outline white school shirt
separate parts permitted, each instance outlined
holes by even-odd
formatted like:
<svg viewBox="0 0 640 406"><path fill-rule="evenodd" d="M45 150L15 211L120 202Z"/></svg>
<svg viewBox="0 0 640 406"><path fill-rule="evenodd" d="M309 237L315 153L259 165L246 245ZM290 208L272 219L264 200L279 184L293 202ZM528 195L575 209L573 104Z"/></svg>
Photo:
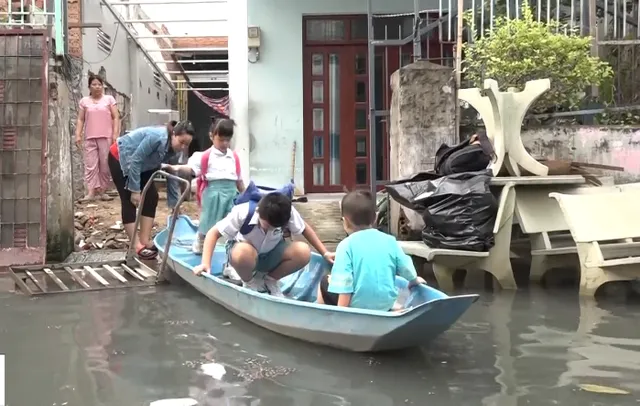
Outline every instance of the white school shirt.
<svg viewBox="0 0 640 406"><path fill-rule="evenodd" d="M254 226L252 231L246 235L242 235L239 231L249 213L249 203L245 203L234 206L230 213L216 224L216 227L221 234L229 240L234 240L239 242L244 241L250 243L260 255L272 251L283 238L283 232L282 228L276 228L266 231L262 230L259 224L259 215L257 209L249 223ZM305 229L305 223L298 211L293 206L291 209L291 217L287 226L292 235L299 235L303 233Z"/></svg>
<svg viewBox="0 0 640 406"><path fill-rule="evenodd" d="M236 161L232 149L227 149L226 153L223 153L217 149L212 147L208 162L208 166L205 177L206 177L207 181L222 180L231 180L236 181L240 179L236 171ZM201 166L202 154L205 152L195 152L189 159L187 165L191 168L197 179L200 175L202 170Z"/></svg>

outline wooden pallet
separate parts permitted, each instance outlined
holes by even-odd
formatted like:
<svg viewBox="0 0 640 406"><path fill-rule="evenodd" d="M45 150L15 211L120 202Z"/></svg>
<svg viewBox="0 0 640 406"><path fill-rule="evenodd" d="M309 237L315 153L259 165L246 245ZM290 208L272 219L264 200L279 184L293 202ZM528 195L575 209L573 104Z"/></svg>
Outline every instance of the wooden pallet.
<svg viewBox="0 0 640 406"><path fill-rule="evenodd" d="M134 266L129 266L124 262L103 262L101 263L67 263L30 266L11 267L9 272L19 290L28 295L33 296L58 293L69 293L121 288L151 286L156 284L157 274L155 270L139 262Z"/></svg>

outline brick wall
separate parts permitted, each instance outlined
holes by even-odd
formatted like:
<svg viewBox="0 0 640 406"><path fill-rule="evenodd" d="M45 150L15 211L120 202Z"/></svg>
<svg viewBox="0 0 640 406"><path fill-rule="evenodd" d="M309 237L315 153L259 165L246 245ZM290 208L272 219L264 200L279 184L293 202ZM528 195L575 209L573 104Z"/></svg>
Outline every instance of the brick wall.
<svg viewBox="0 0 640 406"><path fill-rule="evenodd" d="M81 28L70 28L68 31L68 48L70 56L81 57L82 55L82 33ZM82 23L82 4L81 0L68 0L68 5L67 9L68 15L67 17L69 25L77 24L78 25Z"/></svg>

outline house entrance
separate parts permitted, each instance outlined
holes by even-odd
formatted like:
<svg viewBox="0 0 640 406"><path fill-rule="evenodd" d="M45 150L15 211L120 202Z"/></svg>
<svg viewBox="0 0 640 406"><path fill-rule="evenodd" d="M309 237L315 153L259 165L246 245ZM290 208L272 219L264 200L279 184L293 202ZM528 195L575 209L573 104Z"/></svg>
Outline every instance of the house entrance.
<svg viewBox="0 0 640 406"><path fill-rule="evenodd" d="M367 47L358 45L345 45L343 46L322 46L310 47L305 50L306 74L309 83L305 88L305 184L311 192L333 192L342 191L344 186L351 187L368 184L368 92L367 69Z"/></svg>
<svg viewBox="0 0 640 406"><path fill-rule="evenodd" d="M304 18L303 46L304 176L306 192L341 192L346 188L351 189L370 186L369 125L369 93L368 66L367 23L366 16L316 16ZM374 64L375 110L389 110L391 100L390 77L393 72L412 61L412 43L401 46L377 47ZM387 180L389 175L389 129L386 117L376 117L376 171L376 181ZM374 23L375 38L401 39L411 35L413 28L413 15L377 19ZM436 34L422 41L423 55L437 63L443 63L443 58L451 47L441 44Z"/></svg>

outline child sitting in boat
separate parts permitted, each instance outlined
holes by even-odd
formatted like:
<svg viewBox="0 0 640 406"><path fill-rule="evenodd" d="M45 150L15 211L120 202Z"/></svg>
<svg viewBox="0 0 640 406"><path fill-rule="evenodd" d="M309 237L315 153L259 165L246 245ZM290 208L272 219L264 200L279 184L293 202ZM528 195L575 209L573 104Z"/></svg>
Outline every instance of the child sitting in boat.
<svg viewBox="0 0 640 406"><path fill-rule="evenodd" d="M186 165L165 166L167 170L193 176L199 180L196 194L198 203L201 207L198 232L192 248L193 253L201 254L206 233L219 221L229 214L234 205L234 200L239 192L243 192L245 188L241 175L239 159L235 152L230 149L230 143L233 136L235 122L229 119L220 119L213 123L210 129L210 137L213 144L211 148L201 153L194 153Z"/></svg>
<svg viewBox="0 0 640 406"><path fill-rule="evenodd" d="M309 263L311 252L308 244L300 241L288 241L284 239L283 229L287 228L292 235L303 235L309 243L327 260L332 262L334 257L326 248L310 225L306 223L292 204L290 198L282 193L272 192L262 197L251 214L251 202L236 205L226 218L217 223L206 235L203 248L202 263L193 270L197 276L204 272L210 272L212 258L217 241L222 236L226 237L228 264L237 272L245 288L261 292L266 289L273 296L284 297L278 284L280 279L299 270Z"/></svg>
<svg viewBox="0 0 640 406"><path fill-rule="evenodd" d="M342 200L341 206L344 230L350 235L339 243L331 275L325 275L318 288L317 303L330 305L383 311L396 310L394 306L399 294L395 284L396 274L408 280L410 288L419 284L426 284L423 278L418 276L412 261L402 250L394 237L377 230L374 226L376 219L376 203L370 192L358 190L348 193Z"/></svg>

